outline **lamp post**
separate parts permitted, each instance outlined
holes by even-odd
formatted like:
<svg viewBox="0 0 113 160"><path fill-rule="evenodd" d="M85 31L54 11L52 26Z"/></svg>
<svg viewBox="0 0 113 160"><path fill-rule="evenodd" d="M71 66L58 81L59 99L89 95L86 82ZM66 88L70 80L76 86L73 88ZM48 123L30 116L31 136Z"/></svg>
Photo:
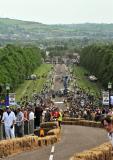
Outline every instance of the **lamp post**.
<svg viewBox="0 0 113 160"><path fill-rule="evenodd" d="M111 108L111 101L110 97L111 95L112 83L110 81L108 84L109 96L109 108Z"/></svg>
<svg viewBox="0 0 113 160"><path fill-rule="evenodd" d="M6 96L6 106L10 105L9 104L9 94L10 86L7 82L6 87L6 93L7 91Z"/></svg>

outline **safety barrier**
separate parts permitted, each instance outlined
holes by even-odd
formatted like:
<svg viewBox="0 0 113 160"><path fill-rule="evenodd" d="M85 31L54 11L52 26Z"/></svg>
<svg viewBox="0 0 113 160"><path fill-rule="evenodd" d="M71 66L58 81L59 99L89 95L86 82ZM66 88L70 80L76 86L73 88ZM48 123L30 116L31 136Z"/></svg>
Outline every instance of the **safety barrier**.
<svg viewBox="0 0 113 160"><path fill-rule="evenodd" d="M9 140L4 140L0 142L0 158L6 157L12 154L18 153L23 151L32 150L35 148L41 147L45 145L53 144L53 143L57 142L57 136L55 135L51 136L49 136L42 138L40 138L36 136L28 136L20 138L17 138Z"/></svg>
<svg viewBox="0 0 113 160"><path fill-rule="evenodd" d="M86 120L83 118L77 118L68 116L64 116L63 119L63 121L75 121L82 120Z"/></svg>
<svg viewBox="0 0 113 160"><path fill-rule="evenodd" d="M3 130L3 126L4 125L0 124L0 140L4 139L3 138L3 132L4 128Z"/></svg>
<svg viewBox="0 0 113 160"><path fill-rule="evenodd" d="M57 128L57 129L50 130L47 134L51 136L45 136L47 137L40 138L36 136L28 136L21 138L17 138L10 140L4 140L0 142L0 158L5 157L14 153L22 152L23 151L30 150L35 148L40 147L44 145L52 144L58 141L60 133L60 129ZM76 154L69 159L71 160L111 160L112 154L111 156L112 147L110 143L105 143L95 148L79 153ZM82 125L92 127L102 127L100 122L93 122L77 119L75 121L73 120L67 121L63 121L63 124Z"/></svg>
<svg viewBox="0 0 113 160"><path fill-rule="evenodd" d="M112 156L111 151L112 151L112 147L110 143L105 143L101 145L92 149L79 153L75 154L74 156L69 159L70 160L112 160ZM102 126L100 122L91 121L83 120L75 118L64 118L64 122L63 120L62 124L69 125L76 125L87 126L91 127L102 128Z"/></svg>
<svg viewBox="0 0 113 160"><path fill-rule="evenodd" d="M64 117L63 120L62 124L66 125L64 124L69 125L77 125L86 126L99 128L103 128L102 124L101 123L101 122L92 121L86 120L83 118L74 118Z"/></svg>
<svg viewBox="0 0 113 160"><path fill-rule="evenodd" d="M49 130L48 136L41 138L43 137L33 136L25 136L21 138L16 138L9 140L4 140L0 141L0 158L6 157L13 154L18 153L29 150L33 150L33 149L49 145L49 144L53 144L57 142L59 139L60 134L60 130L58 127L57 129L53 129L51 132L52 132L51 134L50 131Z"/></svg>
<svg viewBox="0 0 113 160"><path fill-rule="evenodd" d="M112 148L111 144L107 143L106 143L104 144L103 144L99 146L89 150L76 154L72 157L71 156L70 160L111 160L112 158L112 153L111 155Z"/></svg>
<svg viewBox="0 0 113 160"><path fill-rule="evenodd" d="M21 130L22 128L22 134L23 136L26 135L34 134L34 120L28 120L30 121L25 121L23 122L21 128L22 126ZM5 135L4 124L2 123L0 123L0 140L1 140L5 139ZM18 132L18 128L16 123L15 125L15 136L18 137L18 133L16 132Z"/></svg>
<svg viewBox="0 0 113 160"><path fill-rule="evenodd" d="M60 140L60 136L61 130L58 128L54 129L53 129L49 131L48 131L47 135L56 135L58 140Z"/></svg>

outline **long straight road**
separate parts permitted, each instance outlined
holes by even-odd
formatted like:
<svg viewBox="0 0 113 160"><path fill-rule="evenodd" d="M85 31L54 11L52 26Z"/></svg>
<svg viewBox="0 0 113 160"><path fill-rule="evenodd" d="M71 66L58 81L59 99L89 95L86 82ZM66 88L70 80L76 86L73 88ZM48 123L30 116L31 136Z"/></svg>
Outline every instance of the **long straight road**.
<svg viewBox="0 0 113 160"><path fill-rule="evenodd" d="M106 137L106 133L103 129L87 127L77 126L71 126L67 125L62 127L62 133L60 142L57 143L52 146L48 146L43 148L37 149L38 150L22 153L21 153L12 157L5 158L5 160L69 160L70 157L74 154L96 146L101 144L106 141L107 141ZM51 154L51 149L54 152ZM50 153L51 155L50 157Z"/></svg>

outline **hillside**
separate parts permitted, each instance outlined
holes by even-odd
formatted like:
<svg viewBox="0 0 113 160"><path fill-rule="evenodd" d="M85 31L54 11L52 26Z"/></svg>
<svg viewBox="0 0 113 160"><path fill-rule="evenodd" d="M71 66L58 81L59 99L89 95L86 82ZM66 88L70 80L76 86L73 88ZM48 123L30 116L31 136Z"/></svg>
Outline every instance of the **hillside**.
<svg viewBox="0 0 113 160"><path fill-rule="evenodd" d="M51 39L66 39L70 38L77 39L94 39L106 41L110 41L113 40L113 24L91 24L87 23L83 24L78 24L60 25L46 25L41 23L35 22L24 21L11 19L5 18L0 18L0 42L6 41L9 40L13 41L17 40L23 41L27 41Z"/></svg>

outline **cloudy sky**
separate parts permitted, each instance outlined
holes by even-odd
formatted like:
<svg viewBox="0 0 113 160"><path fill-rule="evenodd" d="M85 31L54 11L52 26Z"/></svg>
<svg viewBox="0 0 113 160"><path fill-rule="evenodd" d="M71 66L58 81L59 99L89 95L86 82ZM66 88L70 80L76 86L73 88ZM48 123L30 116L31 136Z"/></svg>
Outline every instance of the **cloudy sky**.
<svg viewBox="0 0 113 160"><path fill-rule="evenodd" d="M82 23L86 22L99 23L113 23L113 0L0 0L0 17L7 18L5 17L10 18L23 20L34 21L43 23L48 24L63 24Z"/></svg>

